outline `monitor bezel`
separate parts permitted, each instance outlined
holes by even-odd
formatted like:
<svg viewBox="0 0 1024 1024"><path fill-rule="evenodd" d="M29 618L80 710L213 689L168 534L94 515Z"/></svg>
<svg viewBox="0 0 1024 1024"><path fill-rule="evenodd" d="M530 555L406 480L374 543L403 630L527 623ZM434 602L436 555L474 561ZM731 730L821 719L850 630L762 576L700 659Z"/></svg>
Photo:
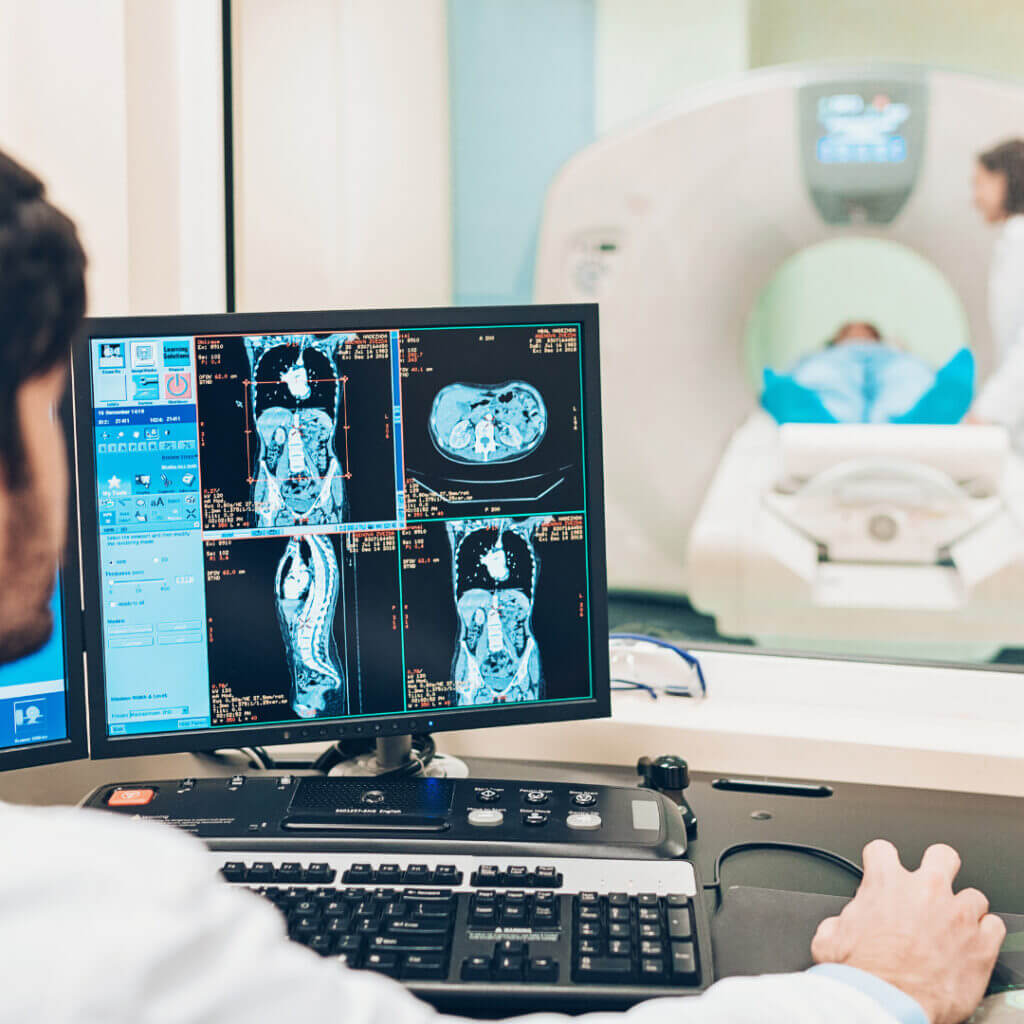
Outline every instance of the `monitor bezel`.
<svg viewBox="0 0 1024 1024"><path fill-rule="evenodd" d="M0 772L88 758L88 742L85 671L83 652L81 588L76 490L74 475L75 435L71 394L66 392L58 413L66 442L70 475L68 496L67 538L58 579L61 590L61 607L64 651L65 705L67 734L65 738L0 749Z"/></svg>
<svg viewBox="0 0 1024 1024"><path fill-rule="evenodd" d="M73 382L78 448L78 485L84 593L92 598L85 605L85 649L88 680L89 746L93 759L297 743L310 743L554 722L609 717L611 713L607 607L607 569L605 533L598 311L596 303L512 306L438 307L363 310L198 314L159 316L89 318L74 352ZM592 697L570 702L448 710L400 718L372 717L311 724L302 721L235 729L222 727L172 733L110 736L107 731L96 496L90 358L91 338L166 337L224 333L277 333L499 324L542 324L554 321L581 323L583 331L583 408L591 627Z"/></svg>

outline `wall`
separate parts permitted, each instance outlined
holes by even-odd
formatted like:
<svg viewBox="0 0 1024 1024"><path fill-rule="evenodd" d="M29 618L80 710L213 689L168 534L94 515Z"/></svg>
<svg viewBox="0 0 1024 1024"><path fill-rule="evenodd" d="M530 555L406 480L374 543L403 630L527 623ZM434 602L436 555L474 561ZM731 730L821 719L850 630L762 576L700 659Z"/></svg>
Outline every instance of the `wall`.
<svg viewBox="0 0 1024 1024"><path fill-rule="evenodd" d="M286 309L440 304L448 301L451 285L446 34L443 0L308 0L288 5L275 0L250 0L234 4L236 225L239 309Z"/></svg>
<svg viewBox="0 0 1024 1024"><path fill-rule="evenodd" d="M752 67L802 60L836 57L872 57L881 59L923 61L935 65L948 65L984 73L1021 76L1021 46L1024 39L1024 6L1016 0L827 0L750 0L750 62Z"/></svg>
<svg viewBox="0 0 1024 1024"><path fill-rule="evenodd" d="M0 0L0 146L35 170L47 182L52 199L76 220L89 257L90 312L94 314L169 311L223 308L223 262L219 12L216 4L195 0L174 4L144 4L121 0L94 0L87 5L73 0Z"/></svg>

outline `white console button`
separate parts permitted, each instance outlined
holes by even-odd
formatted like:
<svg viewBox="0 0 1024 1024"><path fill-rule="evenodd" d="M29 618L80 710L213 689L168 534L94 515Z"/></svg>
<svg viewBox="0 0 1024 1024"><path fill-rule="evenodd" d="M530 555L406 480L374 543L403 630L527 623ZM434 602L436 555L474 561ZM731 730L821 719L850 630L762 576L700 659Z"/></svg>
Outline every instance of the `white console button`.
<svg viewBox="0 0 1024 1024"><path fill-rule="evenodd" d="M504 819L504 813L501 809L493 808L479 808L471 810L468 814L468 821L470 825L481 827L494 827L502 824Z"/></svg>
<svg viewBox="0 0 1024 1024"><path fill-rule="evenodd" d="M599 813L593 812L571 812L567 815L566 822L567 828L578 830L592 830L599 829L602 824L602 819Z"/></svg>

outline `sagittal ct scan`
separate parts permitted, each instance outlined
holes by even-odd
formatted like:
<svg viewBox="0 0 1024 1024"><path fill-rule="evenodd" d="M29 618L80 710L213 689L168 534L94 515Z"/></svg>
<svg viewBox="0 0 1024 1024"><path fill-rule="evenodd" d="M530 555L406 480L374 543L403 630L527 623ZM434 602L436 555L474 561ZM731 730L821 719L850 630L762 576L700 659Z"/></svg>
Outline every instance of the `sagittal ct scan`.
<svg viewBox="0 0 1024 1024"><path fill-rule="evenodd" d="M431 438L440 453L452 461L467 464L512 462L528 455L541 443L547 428L547 411L540 393L527 382L513 381L490 387L455 383L440 389L433 403L429 421Z"/></svg>
<svg viewBox="0 0 1024 1024"><path fill-rule="evenodd" d="M343 471L334 450L342 388L341 374L335 359L340 336L291 335L283 336L264 335L244 338L253 378L249 392L257 444L256 467L252 496L259 527L339 523L345 521L346 493Z"/></svg>
<svg viewBox="0 0 1024 1024"><path fill-rule="evenodd" d="M329 537L318 535L301 535L289 540L277 569L276 582L277 613L292 681L291 702L293 710L301 718L317 717L326 713L339 714L348 713L344 675L334 635L334 617L338 598L340 573L334 549Z"/></svg>
<svg viewBox="0 0 1024 1024"><path fill-rule="evenodd" d="M531 537L539 519L449 521L447 529L452 549L453 576L459 631L452 670L457 706L541 700L544 687L539 650L532 629L532 612L540 564Z"/></svg>

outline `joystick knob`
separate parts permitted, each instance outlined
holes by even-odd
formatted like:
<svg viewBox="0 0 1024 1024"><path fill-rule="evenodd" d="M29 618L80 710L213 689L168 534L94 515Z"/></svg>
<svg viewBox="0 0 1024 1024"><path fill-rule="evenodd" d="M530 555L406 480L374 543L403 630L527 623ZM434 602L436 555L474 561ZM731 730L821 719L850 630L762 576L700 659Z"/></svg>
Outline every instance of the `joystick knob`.
<svg viewBox="0 0 1024 1024"><path fill-rule="evenodd" d="M681 791L687 788L689 784L688 764L683 758L673 755L662 755L653 759L645 757L639 759L636 772L644 779L645 786L660 791Z"/></svg>

